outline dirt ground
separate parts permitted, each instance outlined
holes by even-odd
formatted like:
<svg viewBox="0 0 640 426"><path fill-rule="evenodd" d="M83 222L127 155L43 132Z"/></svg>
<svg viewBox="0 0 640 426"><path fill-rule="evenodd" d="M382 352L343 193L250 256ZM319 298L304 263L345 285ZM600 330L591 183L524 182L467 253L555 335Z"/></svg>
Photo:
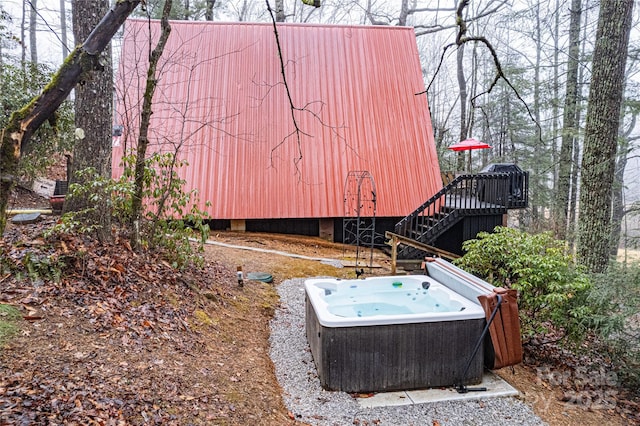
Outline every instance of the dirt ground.
<svg viewBox="0 0 640 426"><path fill-rule="evenodd" d="M36 226L8 226L0 247L11 262L21 263L29 251L39 250L49 256L38 258L42 273L53 260L64 260L66 275L55 282L7 274L0 276L0 301L20 308L25 318L19 334L0 352L0 425L27 424L98 424L105 425L150 424L283 425L296 423L296 415L285 408L269 354L269 322L279 301L274 287L288 278L320 276L355 277L354 267L338 269L315 260L307 260L270 253L211 245L205 247L206 268L201 271L175 271L159 258L134 254L123 240L104 246L88 240L74 239L46 242L38 235L41 229L52 224L55 218L46 218ZM560 387L547 380L540 367L523 365L502 370L499 374L519 390L523 399L550 425L630 424L630 419L614 405L574 404ZM247 233L213 232L210 237L214 242L355 262L355 249L309 237ZM265 272L273 275L273 282L246 281L240 288L235 277L238 265L245 272ZM390 260L384 253L374 252L374 269L365 268L366 275L389 275ZM360 252L359 265L369 260L369 251Z"/></svg>

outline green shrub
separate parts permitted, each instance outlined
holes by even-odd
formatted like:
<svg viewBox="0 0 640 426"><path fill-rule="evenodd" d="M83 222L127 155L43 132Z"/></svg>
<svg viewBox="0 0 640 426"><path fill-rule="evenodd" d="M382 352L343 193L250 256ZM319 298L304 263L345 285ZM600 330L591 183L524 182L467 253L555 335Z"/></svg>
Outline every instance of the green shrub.
<svg viewBox="0 0 640 426"><path fill-rule="evenodd" d="M496 286L516 289L519 293L519 307L523 336L529 339L554 334L555 338L567 337L574 341L580 340L586 332L592 309L585 303L592 283L589 278L576 264L565 242L554 239L550 233L530 234L513 229L498 226L493 233L479 233L477 239L466 241L463 246L467 253L454 263L469 272L485 279Z"/></svg>
<svg viewBox="0 0 640 426"><path fill-rule="evenodd" d="M114 181L99 175L94 168L87 168L76 172L76 175L85 183L81 184L75 183L70 185L66 198L79 197L85 197L95 206L84 209L65 213L55 227L45 232L45 238L53 234L73 233L80 234L91 234L101 225L96 223L91 219L92 215L97 209L98 202L102 199L109 199L113 190Z"/></svg>
<svg viewBox="0 0 640 426"><path fill-rule="evenodd" d="M595 309L595 313L591 318L591 325L598 333L602 340L604 349L608 354L617 370L618 376L624 385L636 391L640 391L640 264L626 265L612 263L605 274L594 275L594 285L587 302Z"/></svg>
<svg viewBox="0 0 640 426"><path fill-rule="evenodd" d="M207 213L198 209L198 192L194 190L186 192L182 189L186 182L178 176L177 168L188 166L186 162L178 162L172 153L158 153L151 156L146 160L143 187L143 217L139 225L140 245L145 248L161 249L167 259L176 267L181 268L191 263L202 264L203 260L200 254L209 231L206 223ZM69 196L87 196L89 200L96 202L106 197L109 201L114 222L125 228L131 225L132 211L132 199L134 195L134 177L135 155L124 156L123 161L125 169L123 176L116 180L102 178L91 168L79 172L85 184L72 184L69 189ZM74 232L79 233L91 233L100 225L86 221L93 208L81 211L65 213L49 234ZM194 248L192 242L196 236L201 243Z"/></svg>
<svg viewBox="0 0 640 426"><path fill-rule="evenodd" d="M203 260L199 253L203 251L203 245L210 230L206 223L207 213L198 209L199 195L197 190L183 191L186 181L180 178L177 170L188 165L187 161L178 161L173 153L156 153L146 158L143 189L143 221L140 225L140 235L144 237L142 245L159 246L165 248L165 254L175 267L183 267L191 262L202 264ZM114 196L113 201L122 220L130 220L132 202L135 161L135 154L124 157L125 172L118 182L120 189ZM200 242L195 252L191 242L196 236ZM130 192L124 190L130 184Z"/></svg>

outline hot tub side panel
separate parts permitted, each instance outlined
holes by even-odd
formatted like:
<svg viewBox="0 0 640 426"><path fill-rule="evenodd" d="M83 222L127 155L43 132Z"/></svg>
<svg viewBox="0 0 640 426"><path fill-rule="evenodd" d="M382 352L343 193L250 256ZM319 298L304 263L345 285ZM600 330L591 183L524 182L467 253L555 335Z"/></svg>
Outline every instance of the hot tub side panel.
<svg viewBox="0 0 640 426"><path fill-rule="evenodd" d="M325 375L321 344L321 326L312 305L307 296L305 296L305 329L307 338L316 367L318 375L320 379L322 387L326 389L326 384L322 379Z"/></svg>
<svg viewBox="0 0 640 426"><path fill-rule="evenodd" d="M324 327L318 321L311 302L306 301L306 327L308 339L321 384L325 389L349 392L372 392L414 389L457 385L475 345L481 335L485 320L481 319L356 327ZM483 370L482 346L469 368L465 384L475 384L481 382Z"/></svg>

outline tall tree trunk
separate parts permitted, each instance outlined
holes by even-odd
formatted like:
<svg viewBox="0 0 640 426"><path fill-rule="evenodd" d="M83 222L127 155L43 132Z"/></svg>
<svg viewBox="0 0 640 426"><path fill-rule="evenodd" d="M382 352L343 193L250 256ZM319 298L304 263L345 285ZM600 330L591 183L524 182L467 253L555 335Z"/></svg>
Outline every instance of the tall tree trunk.
<svg viewBox="0 0 640 426"><path fill-rule="evenodd" d="M471 60L472 64L471 68L470 85L470 92L468 95L471 100L478 94L478 75L480 66L479 64L478 43L474 41L471 56ZM471 107L470 107L467 114L468 118L467 123L467 135L474 135L475 131L474 127L476 123L476 109ZM487 156L487 150L482 150L482 155Z"/></svg>
<svg viewBox="0 0 640 426"><path fill-rule="evenodd" d="M540 102L540 88L541 86L540 75L542 48L541 36L542 36L540 16L540 4L536 2L535 11L535 44L536 48L534 74L534 97L533 112L536 123L541 123ZM541 165L539 161L533 161L531 180L532 193L531 202L531 213L533 223L537 225L539 220L538 207L539 209L539 200L544 190L544 186L541 181L544 175L541 171ZM536 126L536 133L535 137L536 141L542 141L542 135L540 126ZM541 147L543 151L546 151L547 147L545 145Z"/></svg>
<svg viewBox="0 0 640 426"><path fill-rule="evenodd" d="M284 0L275 0L275 18L276 22L285 22L286 18L284 7Z"/></svg>
<svg viewBox="0 0 640 426"><path fill-rule="evenodd" d="M573 167L571 181L571 186L572 190L569 205L568 224L567 229L569 245L573 252L576 238L576 219L578 212L578 188L580 157L580 152L581 148L579 138L575 137L573 148ZM580 60L581 64L578 75L578 86L577 96L579 105L576 111L576 124L581 122L582 105L584 102L583 88L588 85L585 80L585 58L586 46L588 42L589 21L588 10L585 10L583 14L583 29L581 55Z"/></svg>
<svg viewBox="0 0 640 426"><path fill-rule="evenodd" d="M66 7L66 3L65 5L66 0L60 0L60 27L62 47L62 61L63 63L69 53L67 35L67 24Z"/></svg>
<svg viewBox="0 0 640 426"><path fill-rule="evenodd" d="M409 12L408 0L402 0L400 14L398 20L398 26L406 26L407 24L407 19Z"/></svg>
<svg viewBox="0 0 640 426"><path fill-rule="evenodd" d="M457 79L459 88L460 100L460 133L459 140L461 141L467 138L468 134L467 115L467 94L466 81L464 71L464 51L465 45L463 44L458 46L457 51ZM465 163L465 151L459 151L457 159L457 170L466 170ZM467 172L471 172L471 170L467 170Z"/></svg>
<svg viewBox="0 0 640 426"><path fill-rule="evenodd" d="M22 14L21 25L20 29L21 33L20 37L21 43L21 64L23 76L26 76L26 46L27 46L25 38L26 24L27 2L23 0L22 7ZM26 78L23 83L23 86L26 90Z"/></svg>
<svg viewBox="0 0 640 426"><path fill-rule="evenodd" d="M242 22L246 20L248 11L248 0L243 0L243 2L238 18L239 21Z"/></svg>
<svg viewBox="0 0 640 426"><path fill-rule="evenodd" d="M147 77L140 123L140 130L138 139L134 177L135 186L132 202L132 224L131 245L137 249L140 245L140 232L142 216L142 200L144 185L144 177L146 158L146 152L149 141L148 134L152 112L152 108L153 98L157 83L157 66L162 55L171 31L171 27L168 19L170 15L172 4L172 0L165 0L161 22L161 34L157 44L149 56L149 67L147 71Z"/></svg>
<svg viewBox="0 0 640 426"><path fill-rule="evenodd" d="M592 68L592 76L586 120L584 149L581 180L579 226L579 236L577 254L579 259L590 271L598 273L606 270L609 258L609 245L611 217L611 193L614 173L620 115L632 13L634 0L601 0Z"/></svg>
<svg viewBox="0 0 640 426"><path fill-rule="evenodd" d="M364 12L367 20L373 25L386 25L386 23L378 20L375 17L372 10L372 0L367 0L367 3L366 8Z"/></svg>
<svg viewBox="0 0 640 426"><path fill-rule="evenodd" d="M612 187L612 207L611 230L609 255L613 257L617 255L622 229L622 220L624 216L624 202L623 193L624 185L623 178L627 163L628 145L626 138L623 138L620 148L621 151L616 162L614 177L614 181Z"/></svg>
<svg viewBox="0 0 640 426"><path fill-rule="evenodd" d="M628 160L628 156L632 149L630 136L635 128L638 113L634 112L632 115L632 119L626 131L621 127L620 131L619 146L615 170L612 194L612 221L610 245L610 256L616 256L618 251L622 230L622 221L624 217L624 176ZM624 114L621 115L621 123L623 123L622 117Z"/></svg>
<svg viewBox="0 0 640 426"><path fill-rule="evenodd" d="M120 0L100 22L87 38L83 44L74 49L42 93L27 105L11 115L7 124L0 132L2 139L0 143L0 235L4 230L6 223L6 211L10 193L16 182L20 156L28 147L31 137L44 121L51 117L84 75L97 66L100 53L108 44L122 24L139 3L139 0Z"/></svg>
<svg viewBox="0 0 640 426"><path fill-rule="evenodd" d="M567 69L566 91L563 120L562 141L560 149L558 183L554 203L554 231L557 238L564 240L567 236L567 221L568 209L571 187L572 154L574 139L577 132L577 124L576 119L578 99L577 94L578 71L580 47L581 0L572 0L570 11L571 15L569 33L569 47Z"/></svg>
<svg viewBox="0 0 640 426"><path fill-rule="evenodd" d="M553 79L552 88L553 92L552 113L552 136L551 140L552 160L552 164L555 165L553 169L553 180L552 185L554 195L557 191L558 185L558 152L557 137L559 133L559 104L560 100L559 77L560 62L559 57L560 50L559 46L560 18L560 4L562 0L556 0L554 26L554 32L553 71Z"/></svg>
<svg viewBox="0 0 640 426"><path fill-rule="evenodd" d="M79 176L78 172L93 167L99 176L107 179L111 178L111 159L113 95L113 73L110 42L100 55L101 67L93 71L75 89L75 127L80 130L77 134L81 135L74 146L70 177L71 183L88 184L87 178ZM109 202L104 196L96 203L90 199L93 194L86 194L66 198L64 206L65 212L91 209L86 216L87 223L97 224L97 237L103 241L111 238ZM109 9L109 0L97 0L89 2L81 0L73 0L73 27L76 44L87 37Z"/></svg>
<svg viewBox="0 0 640 426"><path fill-rule="evenodd" d="M37 43L37 4L37 0L30 0L29 34L31 66L34 67L38 64Z"/></svg>
<svg viewBox="0 0 640 426"><path fill-rule="evenodd" d="M213 21L213 11L215 6L216 0L206 0L205 20L209 21Z"/></svg>
<svg viewBox="0 0 640 426"><path fill-rule="evenodd" d="M580 143L578 138L574 138L573 145L573 154L571 178L571 188L569 203L570 208L569 209L567 224L567 239L570 247L573 251L575 244L576 234L575 236L577 210L578 198L579 165L580 163Z"/></svg>

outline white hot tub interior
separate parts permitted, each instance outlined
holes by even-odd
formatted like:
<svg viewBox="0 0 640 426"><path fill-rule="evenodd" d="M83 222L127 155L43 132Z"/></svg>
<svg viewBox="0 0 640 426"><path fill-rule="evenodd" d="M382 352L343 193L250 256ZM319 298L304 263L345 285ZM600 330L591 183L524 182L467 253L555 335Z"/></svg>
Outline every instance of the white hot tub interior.
<svg viewBox="0 0 640 426"><path fill-rule="evenodd" d="M321 324L325 326L341 327L361 325L392 324L482 318L485 314L478 302L468 299L445 286L431 277L420 275L377 277L354 280L324 279L310 279L305 282L306 291Z"/></svg>

